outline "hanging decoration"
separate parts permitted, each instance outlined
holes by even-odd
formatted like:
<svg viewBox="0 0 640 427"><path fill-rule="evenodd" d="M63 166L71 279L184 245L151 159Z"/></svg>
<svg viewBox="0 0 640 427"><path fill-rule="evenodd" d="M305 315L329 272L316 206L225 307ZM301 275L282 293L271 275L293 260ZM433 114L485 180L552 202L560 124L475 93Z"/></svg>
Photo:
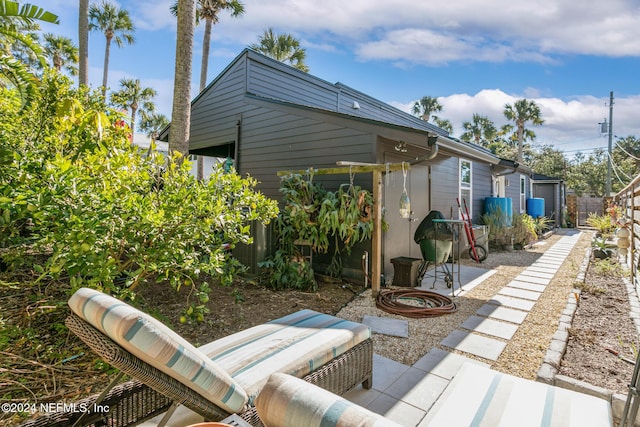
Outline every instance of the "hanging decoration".
<svg viewBox="0 0 640 427"><path fill-rule="evenodd" d="M399 211L401 218L409 218L411 213L410 199L407 192L406 187L407 170L405 168L405 162L402 162L403 184L403 191L401 196L399 206L400 204Z"/></svg>

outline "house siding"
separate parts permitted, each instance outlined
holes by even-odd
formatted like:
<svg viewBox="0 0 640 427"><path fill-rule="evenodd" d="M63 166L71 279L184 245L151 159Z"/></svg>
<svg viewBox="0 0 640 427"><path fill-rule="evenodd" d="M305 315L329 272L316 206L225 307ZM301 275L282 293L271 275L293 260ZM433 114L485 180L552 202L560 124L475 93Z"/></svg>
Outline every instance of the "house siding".
<svg viewBox="0 0 640 427"><path fill-rule="evenodd" d="M458 218L458 210L456 200L459 188L459 176L458 167L459 161L458 157L438 155L432 164L431 171L431 204L432 210L440 211L446 218Z"/></svg>
<svg viewBox="0 0 640 427"><path fill-rule="evenodd" d="M473 194L472 219L474 224L478 224L482 223L482 216L484 213L484 204L485 198L492 196L492 174L490 165L480 162L473 162L473 176L472 180L473 184Z"/></svg>

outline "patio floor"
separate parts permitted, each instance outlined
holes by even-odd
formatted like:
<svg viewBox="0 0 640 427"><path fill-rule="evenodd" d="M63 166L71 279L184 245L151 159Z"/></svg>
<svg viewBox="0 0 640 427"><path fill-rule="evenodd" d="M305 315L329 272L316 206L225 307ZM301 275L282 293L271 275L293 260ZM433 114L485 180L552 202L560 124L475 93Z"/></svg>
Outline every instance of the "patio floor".
<svg viewBox="0 0 640 427"><path fill-rule="evenodd" d="M444 426L451 427L474 426L583 426L587 425L612 426L611 407L609 402L599 398L490 370L490 363L498 358L506 346L505 341L513 336L580 237L580 232L572 232L565 235L532 265L528 267L440 343L447 351L437 348L432 349L411 367L374 354L373 388L369 390L358 388L346 394L346 398L405 426ZM496 271L461 265L459 279L454 275L454 292L462 294L483 281ZM452 291L440 277L434 284L434 277L426 275L421 288L450 295ZM182 417L175 417L171 425L182 426L197 422L198 418L183 418L189 412L181 410ZM480 357L486 364L466 356Z"/></svg>

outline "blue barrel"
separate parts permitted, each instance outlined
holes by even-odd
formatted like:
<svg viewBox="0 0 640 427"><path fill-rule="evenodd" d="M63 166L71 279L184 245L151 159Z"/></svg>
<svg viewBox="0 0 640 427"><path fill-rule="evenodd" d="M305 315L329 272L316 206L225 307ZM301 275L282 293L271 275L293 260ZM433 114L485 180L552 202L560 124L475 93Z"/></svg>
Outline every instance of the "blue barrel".
<svg viewBox="0 0 640 427"><path fill-rule="evenodd" d="M510 227L512 224L512 217L513 213L512 206L512 199L503 197L486 197L485 200L484 212L487 214L498 214L502 217L503 225Z"/></svg>
<svg viewBox="0 0 640 427"><path fill-rule="evenodd" d="M527 214L534 218L537 218L545 216L545 200L542 198L528 198L526 201L526 206Z"/></svg>

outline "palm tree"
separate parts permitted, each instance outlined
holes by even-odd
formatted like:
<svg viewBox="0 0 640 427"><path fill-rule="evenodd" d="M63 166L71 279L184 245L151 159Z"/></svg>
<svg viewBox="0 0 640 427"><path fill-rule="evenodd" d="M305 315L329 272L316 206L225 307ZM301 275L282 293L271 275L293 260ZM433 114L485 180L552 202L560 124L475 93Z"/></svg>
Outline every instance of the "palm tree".
<svg viewBox="0 0 640 427"><path fill-rule="evenodd" d="M474 113L471 121L465 121L462 125L465 132L461 135L461 139L467 141L473 140L474 143L485 147L497 137L498 131L493 122L488 117L475 113Z"/></svg>
<svg viewBox="0 0 640 427"><path fill-rule="evenodd" d="M223 10L231 10L231 17L237 17L244 13L244 5L237 0L197 0L196 11L196 26L200 19L205 19L205 29L203 38L203 42L199 91L202 92L206 86L207 80L208 67L212 26L219 22L219 12ZM204 161L203 156L197 156L197 179L202 180L204 176ZM175 17L177 14L177 0L171 8L171 12Z"/></svg>
<svg viewBox="0 0 640 427"><path fill-rule="evenodd" d="M106 42L103 73L102 90L104 96L106 93L108 74L108 67L109 63L111 42L114 41L118 47L121 47L125 41L129 44L133 44L135 40L133 34L135 30L134 26L130 19L128 11L121 9L114 5L104 0L100 6L92 4L89 10L89 31L98 30L105 35Z"/></svg>
<svg viewBox="0 0 640 427"><path fill-rule="evenodd" d="M443 107L435 97L428 96L424 96L419 100L414 103L412 110L413 114L426 121L430 121L431 117L433 113L441 111Z"/></svg>
<svg viewBox="0 0 640 427"><path fill-rule="evenodd" d="M155 142L159 136L161 131L169 124L169 119L165 115L151 112L141 111L140 129L144 132L146 132L148 137L150 138L152 142Z"/></svg>
<svg viewBox="0 0 640 427"><path fill-rule="evenodd" d="M78 23L79 45L79 86L88 86L88 34L89 30L88 26L89 14L89 0L79 0L79 18Z"/></svg>
<svg viewBox="0 0 640 427"><path fill-rule="evenodd" d="M34 74L25 63L16 58L11 51L11 47L17 45L21 48L24 48L34 56L42 67L47 63L41 47L33 36L23 31L35 28L35 20L51 23L59 24L58 16L41 8L27 3L21 6L18 2L6 0L0 0L0 43L6 47L0 55L0 86L12 86L18 91L24 104L28 102L36 84L37 80Z"/></svg>
<svg viewBox="0 0 640 427"><path fill-rule="evenodd" d="M177 17L177 36L174 81L173 101L171 121L171 127L169 133L169 157L175 152L182 154L182 159L188 155L189 147L191 104L191 96L190 91L191 83L193 48L193 43L195 28L196 11L195 0L180 0L178 4Z"/></svg>
<svg viewBox="0 0 640 427"><path fill-rule="evenodd" d="M452 134L454 130L453 125L450 120L434 116L434 123L439 127L447 132L447 133Z"/></svg>
<svg viewBox="0 0 640 427"><path fill-rule="evenodd" d="M251 44L249 47L254 50L281 62L287 63L295 68L305 72L309 71L309 67L305 64L306 50L300 47L300 43L293 35L285 33L281 34L275 34L272 28L267 29L256 44Z"/></svg>
<svg viewBox="0 0 640 427"><path fill-rule="evenodd" d="M55 35L47 32L44 36L45 43L44 50L45 54L50 58L53 66L59 73L64 65L71 75L78 75L78 68L75 66L78 62L78 48L74 45L72 40L66 37Z"/></svg>
<svg viewBox="0 0 640 427"><path fill-rule="evenodd" d="M521 99L514 102L514 104L505 104L504 114L507 119L516 123L516 131L518 146L518 161L522 163L523 157L523 144L525 136L525 126L526 122L530 122L534 125L538 126L544 124L539 106L534 101L530 101L526 99ZM535 138L535 132L528 130L528 136Z"/></svg>
<svg viewBox="0 0 640 427"><path fill-rule="evenodd" d="M155 90L149 87L141 88L139 79L121 79L120 84L122 89L111 94L111 102L115 105L124 108L130 109L131 115L130 124L132 135L135 135L135 125L136 115L139 110L147 112L152 112L156 109L152 101L157 94Z"/></svg>

